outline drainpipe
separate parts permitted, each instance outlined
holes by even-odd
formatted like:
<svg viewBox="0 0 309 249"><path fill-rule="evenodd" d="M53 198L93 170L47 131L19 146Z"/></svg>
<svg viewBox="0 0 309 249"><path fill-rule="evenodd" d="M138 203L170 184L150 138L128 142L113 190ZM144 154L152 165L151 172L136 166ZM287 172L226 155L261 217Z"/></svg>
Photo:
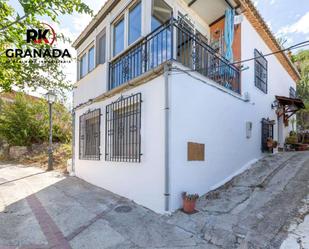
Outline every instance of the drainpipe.
<svg viewBox="0 0 309 249"><path fill-rule="evenodd" d="M164 154L165 154L164 158L165 176L165 188L164 192L165 200L165 212L169 212L170 206L170 178L169 157L169 84L168 79L170 68L170 64L165 64L164 67L164 74L165 94L165 99L164 110L165 114L164 119L165 124L164 145L165 150Z"/></svg>
<svg viewBox="0 0 309 249"><path fill-rule="evenodd" d="M75 119L76 115L75 111L75 107L73 107L72 110L72 170L71 175L74 176L75 176ZM73 98L74 100L74 91L73 93ZM74 101L73 100L73 105L74 105Z"/></svg>

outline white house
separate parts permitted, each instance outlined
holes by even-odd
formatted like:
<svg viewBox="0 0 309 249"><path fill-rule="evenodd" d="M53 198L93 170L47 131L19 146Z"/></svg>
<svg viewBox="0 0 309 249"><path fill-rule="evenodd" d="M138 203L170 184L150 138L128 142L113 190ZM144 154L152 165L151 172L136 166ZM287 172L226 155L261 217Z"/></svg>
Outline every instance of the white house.
<svg viewBox="0 0 309 249"><path fill-rule="evenodd" d="M73 158L75 174L84 180L123 196L160 213L173 211L181 207L181 192L203 194L225 182L268 152L266 140L271 136L283 148L285 138L292 128L287 122L289 117L303 104L295 96L296 83L300 76L285 53L263 56L281 49L276 40L250 0L108 0L74 43L78 56L78 78L74 92L75 127L74 152Z"/></svg>

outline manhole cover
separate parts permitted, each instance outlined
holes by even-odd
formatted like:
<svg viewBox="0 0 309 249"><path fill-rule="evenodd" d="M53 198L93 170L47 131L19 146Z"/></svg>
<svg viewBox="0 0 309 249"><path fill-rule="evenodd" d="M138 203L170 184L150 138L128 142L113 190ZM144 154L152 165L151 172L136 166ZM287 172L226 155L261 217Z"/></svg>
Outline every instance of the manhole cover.
<svg viewBox="0 0 309 249"><path fill-rule="evenodd" d="M119 206L114 209L116 211L114 212L123 213L127 213L131 211L133 209L129 206Z"/></svg>

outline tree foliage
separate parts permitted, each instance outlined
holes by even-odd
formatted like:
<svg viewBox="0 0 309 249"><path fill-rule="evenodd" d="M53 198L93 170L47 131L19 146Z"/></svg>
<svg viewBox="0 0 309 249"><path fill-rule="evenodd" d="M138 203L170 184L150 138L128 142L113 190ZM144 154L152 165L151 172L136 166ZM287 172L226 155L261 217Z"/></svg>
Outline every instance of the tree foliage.
<svg viewBox="0 0 309 249"><path fill-rule="evenodd" d="M48 141L49 133L49 116L48 105L45 100L37 99L31 99L23 94L18 94L14 102L2 102L0 108L0 137L6 140L10 145L23 146L28 146L34 143L42 143ZM53 106L53 141L63 143L68 143L71 139L71 115L63 105L59 103L55 103Z"/></svg>
<svg viewBox="0 0 309 249"><path fill-rule="evenodd" d="M0 90L10 91L16 85L19 89L30 88L34 90L39 87L45 89L52 89L61 90L71 88L71 82L66 80L66 76L63 72L63 65L60 63L43 63L39 61L31 63L21 63L15 59L7 58L5 54L6 49L11 48L18 48L22 49L29 48L52 48L47 44L42 45L38 44L32 44L26 43L25 36L27 28L40 28L42 25L40 19L43 16L49 18L54 22L58 22L59 16L65 14L71 14L75 12L88 14L92 15L92 10L80 0L29 0L18 0L23 9L23 13L18 13L10 4L9 0L0 0ZM57 40L68 41L63 34L57 34Z"/></svg>
<svg viewBox="0 0 309 249"><path fill-rule="evenodd" d="M297 93L298 97L302 99L305 103L306 109L302 110L298 113L298 125L304 130L309 129L309 50L304 50L297 53L297 54L292 57L293 61L297 67L301 75L301 80L298 82L297 87Z"/></svg>

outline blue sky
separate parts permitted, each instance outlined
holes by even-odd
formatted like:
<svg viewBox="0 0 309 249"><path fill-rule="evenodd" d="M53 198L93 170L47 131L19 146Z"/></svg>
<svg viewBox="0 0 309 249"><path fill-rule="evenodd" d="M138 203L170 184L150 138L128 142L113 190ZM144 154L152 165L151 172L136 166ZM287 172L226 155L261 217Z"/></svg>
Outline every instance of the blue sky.
<svg viewBox="0 0 309 249"><path fill-rule="evenodd" d="M256 0L253 1L267 23L270 27L273 32L276 36L283 37L287 40L285 46L289 46L309 39L309 0Z"/></svg>

